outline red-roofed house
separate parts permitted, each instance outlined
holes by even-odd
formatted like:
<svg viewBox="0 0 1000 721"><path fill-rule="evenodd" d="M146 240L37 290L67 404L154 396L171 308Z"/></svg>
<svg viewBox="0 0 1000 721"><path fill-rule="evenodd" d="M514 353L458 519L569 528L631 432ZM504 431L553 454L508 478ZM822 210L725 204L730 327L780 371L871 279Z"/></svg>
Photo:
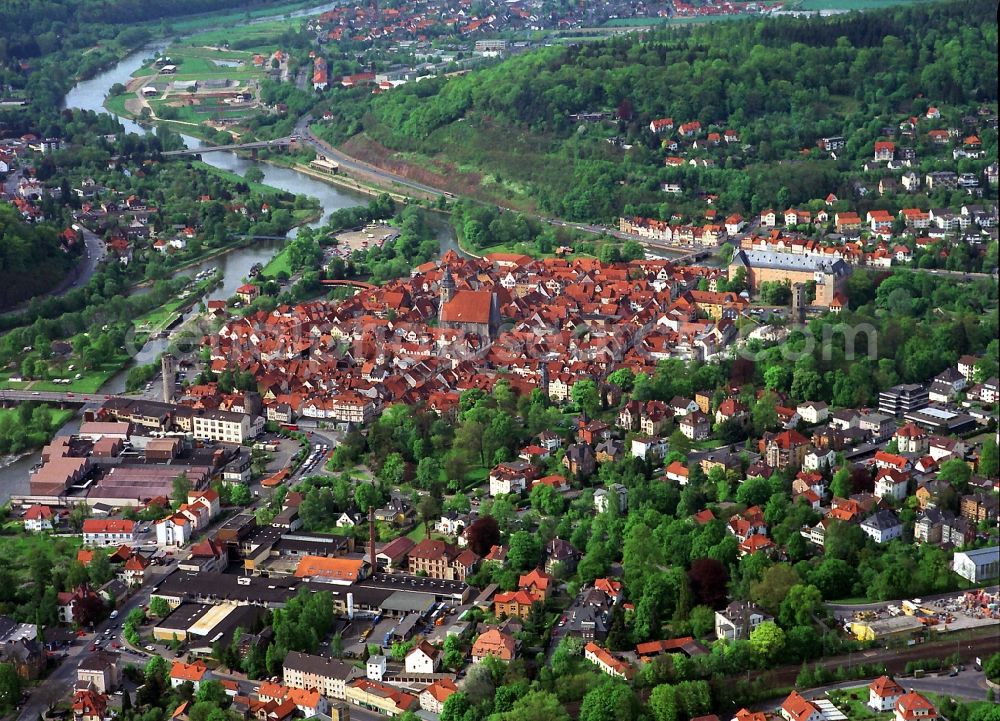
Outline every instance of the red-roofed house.
<svg viewBox="0 0 1000 721"><path fill-rule="evenodd" d="M191 664L186 664L179 661L175 661L172 666L170 674L171 684L174 689L186 682L191 682L196 692L197 691L208 670L206 665L199 660Z"/></svg>
<svg viewBox="0 0 1000 721"><path fill-rule="evenodd" d="M869 697L868 706L876 711L881 712L890 711L894 709L897 701L904 695L905 691L901 685L891 678L887 676L881 676L869 684Z"/></svg>
<svg viewBox="0 0 1000 721"><path fill-rule="evenodd" d="M551 576L536 568L531 570L528 574L520 575L518 583L518 588L528 593L534 601L545 601L549 596L553 588L553 580Z"/></svg>
<svg viewBox="0 0 1000 721"><path fill-rule="evenodd" d="M86 519L83 524L84 545L95 546L118 546L124 543L134 544L136 540L135 522L130 520L106 519Z"/></svg>
<svg viewBox="0 0 1000 721"><path fill-rule="evenodd" d="M25 512L24 519L24 528L26 532L39 532L53 529L55 515L50 507L46 505L37 504L32 506Z"/></svg>
<svg viewBox="0 0 1000 721"><path fill-rule="evenodd" d="M604 593L613 603L617 603L623 599L623 584L617 580L609 578L599 578L594 581L595 589Z"/></svg>
<svg viewBox="0 0 1000 721"><path fill-rule="evenodd" d="M436 714L440 714L447 699L458 690L454 682L448 678L440 678L422 691L418 697L421 709Z"/></svg>
<svg viewBox="0 0 1000 721"><path fill-rule="evenodd" d="M82 689L75 692L72 702L74 721L103 721L107 714L108 698L106 694L89 689Z"/></svg>
<svg viewBox="0 0 1000 721"><path fill-rule="evenodd" d="M634 669L627 663L613 656L610 652L591 641L586 644L584 651L584 655L587 660L594 664L604 673L614 677L625 679L630 679L634 673Z"/></svg>
<svg viewBox="0 0 1000 721"><path fill-rule="evenodd" d="M780 707L781 716L787 721L823 721L823 715L817 706L797 692L793 690Z"/></svg>
<svg viewBox="0 0 1000 721"><path fill-rule="evenodd" d="M894 710L894 721L935 721L938 717L937 711L933 704L920 694L912 691L902 695L896 702Z"/></svg>
<svg viewBox="0 0 1000 721"><path fill-rule="evenodd" d="M876 141L874 145L874 161L889 161L893 159L895 150L895 144L890 141Z"/></svg>
<svg viewBox="0 0 1000 721"><path fill-rule="evenodd" d="M494 598L494 612L497 617L507 616L512 617L527 618L532 605L535 601L531 594L524 590L498 594Z"/></svg>
<svg viewBox="0 0 1000 721"><path fill-rule="evenodd" d="M503 661L510 661L515 658L516 650L516 644L514 638L509 634L496 628L490 628L479 636L473 644L471 654L474 663L479 663L485 658L491 656Z"/></svg>

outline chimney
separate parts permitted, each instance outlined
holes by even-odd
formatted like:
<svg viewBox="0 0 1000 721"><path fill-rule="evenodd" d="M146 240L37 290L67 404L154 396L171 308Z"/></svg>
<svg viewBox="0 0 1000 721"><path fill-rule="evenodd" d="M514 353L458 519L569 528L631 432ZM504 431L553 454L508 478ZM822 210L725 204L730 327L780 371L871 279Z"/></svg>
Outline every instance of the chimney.
<svg viewBox="0 0 1000 721"><path fill-rule="evenodd" d="M370 562L372 573L374 573L376 569L375 533L375 527L374 510L373 506L369 506L368 512L369 516L369 540Z"/></svg>

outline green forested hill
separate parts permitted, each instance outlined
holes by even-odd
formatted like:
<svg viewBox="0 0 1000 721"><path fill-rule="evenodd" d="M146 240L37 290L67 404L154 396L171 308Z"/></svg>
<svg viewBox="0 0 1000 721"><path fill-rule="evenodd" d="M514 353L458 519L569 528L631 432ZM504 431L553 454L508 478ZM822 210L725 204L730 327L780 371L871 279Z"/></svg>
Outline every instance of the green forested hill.
<svg viewBox="0 0 1000 721"><path fill-rule="evenodd" d="M663 165L658 138L646 130L651 118L672 117L676 124L697 120L706 128L738 130L741 144L753 145L752 164L790 159L825 135L848 136L847 160L855 161L867 152L888 116L921 111L933 103L960 115L997 99L997 45L996 4L990 0L960 0L817 19L772 19L712 24L612 39L607 42L545 48L466 75L411 84L381 95L333 104L337 123L330 136L340 140L364 127L369 137L391 149L449 158L459 165L502 176L508 185L524 184L523 196L537 198L542 209L579 219L607 219L631 202L644 202L658 189L657 177L640 169ZM616 131L638 147L622 159L606 141L609 132L571 122L571 113L606 111L624 118ZM828 185L836 167L811 166L805 177L786 184L807 190ZM752 198L745 179L720 182L748 206ZM745 156L720 162L718 173L747 167Z"/></svg>
<svg viewBox="0 0 1000 721"><path fill-rule="evenodd" d="M0 204L0 308L5 308L54 286L76 259L61 249L56 231L48 225L33 225L22 221L13 205Z"/></svg>

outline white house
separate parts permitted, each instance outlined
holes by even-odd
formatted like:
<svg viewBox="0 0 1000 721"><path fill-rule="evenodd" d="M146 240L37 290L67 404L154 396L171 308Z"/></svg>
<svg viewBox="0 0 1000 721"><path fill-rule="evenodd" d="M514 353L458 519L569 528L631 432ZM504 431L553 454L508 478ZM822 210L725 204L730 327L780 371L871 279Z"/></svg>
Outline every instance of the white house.
<svg viewBox="0 0 1000 721"><path fill-rule="evenodd" d="M179 661L175 661L172 666L170 674L171 684L172 688L177 688L186 682L190 682L196 692L199 690L200 684L204 679L208 669L204 663L199 660L191 664L187 664Z"/></svg>
<svg viewBox="0 0 1000 721"><path fill-rule="evenodd" d="M594 491L594 506L598 513L603 513L609 508L609 501L612 496L616 496L618 500L618 510L623 513L627 510L628 498L628 492L626 487L621 484L615 483L609 489L601 488Z"/></svg>
<svg viewBox="0 0 1000 721"><path fill-rule="evenodd" d="M652 457L661 458L667 453L667 443L664 439L657 437L645 435L637 435L632 438L631 445L631 456L645 459Z"/></svg>
<svg viewBox="0 0 1000 721"><path fill-rule="evenodd" d="M890 510L881 510L871 515L861 523L861 530L878 544L887 543L892 540L901 537L903 527L895 513Z"/></svg>
<svg viewBox="0 0 1000 721"><path fill-rule="evenodd" d="M824 715L815 704L799 694L798 692L793 690L780 707L780 715L787 721L824 721Z"/></svg>
<svg viewBox="0 0 1000 721"><path fill-rule="evenodd" d="M804 422L808 424L816 424L825 421L829 416L829 412L828 405L823 402L807 402L797 406L796 411Z"/></svg>
<svg viewBox="0 0 1000 721"><path fill-rule="evenodd" d="M906 474L890 468L883 468L878 471L876 478L874 495L882 500L886 498L901 501L905 499L907 495L909 476Z"/></svg>
<svg viewBox="0 0 1000 721"><path fill-rule="evenodd" d="M752 602L735 601L724 609L715 612L715 629L717 638L728 640L747 639L751 631L765 621L773 618Z"/></svg>
<svg viewBox="0 0 1000 721"><path fill-rule="evenodd" d="M434 673L437 669L440 663L440 659L441 655L440 650L435 648L425 641L422 642L410 650L405 657L405 667L406 673Z"/></svg>
<svg viewBox="0 0 1000 721"><path fill-rule="evenodd" d="M421 709L432 714L440 714L447 699L458 690L456 684L450 679L446 677L438 679L419 694L418 699Z"/></svg>
<svg viewBox="0 0 1000 721"><path fill-rule="evenodd" d="M181 514L177 514L155 522L157 545L162 546L183 546L188 542L193 532L193 525L189 519Z"/></svg>
<svg viewBox="0 0 1000 721"><path fill-rule="evenodd" d="M878 712L885 712L893 710L898 700L905 692L902 686L888 676L881 676L869 684L869 697L868 706Z"/></svg>
<svg viewBox="0 0 1000 721"><path fill-rule="evenodd" d="M380 682L382 681L386 672L387 662L386 657L381 655L369 656L366 666L366 675L368 679Z"/></svg>
<svg viewBox="0 0 1000 721"><path fill-rule="evenodd" d="M83 521L83 541L86 546L119 546L124 544L133 545L136 541L136 526L135 521L115 519L91 519Z"/></svg>
<svg viewBox="0 0 1000 721"><path fill-rule="evenodd" d="M24 528L26 532L39 532L53 529L54 514L50 506L37 504L32 506L25 512L24 519Z"/></svg>
<svg viewBox="0 0 1000 721"><path fill-rule="evenodd" d="M803 460L803 469L807 471L821 470L829 468L835 464L836 458L836 453L831 449L819 449L812 447L807 451Z"/></svg>

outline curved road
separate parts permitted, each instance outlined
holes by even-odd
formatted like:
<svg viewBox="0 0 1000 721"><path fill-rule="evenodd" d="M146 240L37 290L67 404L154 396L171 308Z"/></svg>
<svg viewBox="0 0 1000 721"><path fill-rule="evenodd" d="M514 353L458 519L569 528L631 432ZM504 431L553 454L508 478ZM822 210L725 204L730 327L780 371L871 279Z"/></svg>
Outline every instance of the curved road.
<svg viewBox="0 0 1000 721"><path fill-rule="evenodd" d="M32 299L36 298L55 297L65 294L72 289L85 285L94 274L99 263L104 260L106 253L105 244L101 238L89 230L80 226L85 246L78 267L72 271L53 289L45 293L36 295ZM21 169L9 173L2 186L3 191L10 197L14 197L18 184L22 177ZM29 301L25 301L5 311L9 313L18 311L26 307Z"/></svg>

